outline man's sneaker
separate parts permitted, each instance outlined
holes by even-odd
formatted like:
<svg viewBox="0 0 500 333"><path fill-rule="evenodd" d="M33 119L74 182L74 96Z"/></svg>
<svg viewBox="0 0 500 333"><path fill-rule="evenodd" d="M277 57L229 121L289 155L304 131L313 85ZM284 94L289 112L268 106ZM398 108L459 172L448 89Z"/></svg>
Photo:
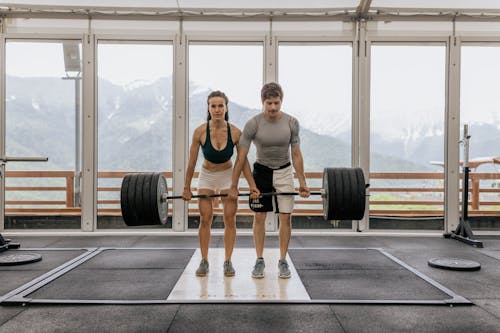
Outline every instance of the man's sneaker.
<svg viewBox="0 0 500 333"><path fill-rule="evenodd" d="M202 259L197 270L196 271L196 276L200 276L200 277L204 276L208 273L209 269L209 264L207 260L206 259Z"/></svg>
<svg viewBox="0 0 500 333"><path fill-rule="evenodd" d="M230 260L226 260L225 262L224 260L224 276L229 277L231 277L235 275L235 271Z"/></svg>
<svg viewBox="0 0 500 333"><path fill-rule="evenodd" d="M256 263L252 272L252 277L255 278L259 279L264 277L264 270L265 266L264 259L262 258L258 258L256 261Z"/></svg>
<svg viewBox="0 0 500 333"><path fill-rule="evenodd" d="M286 259L282 259L284 260L279 260L278 264L279 272L279 277L285 279L289 278L291 277L291 273L289 269L288 263L287 263Z"/></svg>

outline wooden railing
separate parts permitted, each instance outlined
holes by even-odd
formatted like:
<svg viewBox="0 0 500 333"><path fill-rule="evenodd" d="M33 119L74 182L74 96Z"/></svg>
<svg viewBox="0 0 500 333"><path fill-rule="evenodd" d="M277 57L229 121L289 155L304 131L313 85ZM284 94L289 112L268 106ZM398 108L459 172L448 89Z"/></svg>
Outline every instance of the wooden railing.
<svg viewBox="0 0 500 333"><path fill-rule="evenodd" d="M443 216L444 178L443 173L377 173L370 173L370 215L407 216ZM49 178L49 184L35 186L6 186L6 192L10 193L23 192L31 192L40 194L35 198L10 200L7 194L6 209L6 215L79 215L81 210L73 204L75 200L74 183L75 176L73 171L6 171L7 185L14 179L28 179L28 180ZM471 173L469 189L470 195L469 203L470 207L469 215L500 215L500 173ZM98 186L98 215L120 215L119 196L121 179L129 172L98 172L98 181L114 182L114 185ZM307 199L297 197L295 213L301 215L323 215L322 208L322 200L317 196L313 196ZM307 172L308 183L312 191L320 191L323 172ZM406 186L399 184L390 187L386 186L382 187L375 185L381 179L386 181L399 182L411 181L414 185ZM238 214L251 214L247 199L240 199ZM189 215L195 215L199 214L195 199L189 204ZM48 193L58 193L63 200L51 200L41 199ZM172 172L164 172L169 185L169 193L172 193ZM489 181L497 186L488 188L481 188L481 181ZM222 207L217 201L214 206L214 213L218 214L222 213ZM240 191L248 191L248 187L241 187ZM424 187L421 186L422 182L431 182ZM481 195L491 197L481 200ZM57 177L56 185L52 185ZM247 184L244 180L240 184ZM195 179L199 174L195 173Z"/></svg>

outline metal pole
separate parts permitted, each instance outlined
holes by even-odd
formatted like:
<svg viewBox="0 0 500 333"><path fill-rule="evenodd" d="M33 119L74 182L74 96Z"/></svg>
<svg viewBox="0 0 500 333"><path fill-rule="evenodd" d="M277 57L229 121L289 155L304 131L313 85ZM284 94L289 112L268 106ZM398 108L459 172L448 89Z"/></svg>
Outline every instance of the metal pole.
<svg viewBox="0 0 500 333"><path fill-rule="evenodd" d="M80 75L76 76L74 80L75 80L75 163L74 186L74 207L80 207L80 186L81 164L81 128L80 105Z"/></svg>
<svg viewBox="0 0 500 333"><path fill-rule="evenodd" d="M469 142L470 136L468 133L468 125L464 124L463 134L464 136L462 141L464 150L463 169L463 173L462 196L462 220L467 222L468 218L468 200L469 178L469 171L470 173L469 165Z"/></svg>

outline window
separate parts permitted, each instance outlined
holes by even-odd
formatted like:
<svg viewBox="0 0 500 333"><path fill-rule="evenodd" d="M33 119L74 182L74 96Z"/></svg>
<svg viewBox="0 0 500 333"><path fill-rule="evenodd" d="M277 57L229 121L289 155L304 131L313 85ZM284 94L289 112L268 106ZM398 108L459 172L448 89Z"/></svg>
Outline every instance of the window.
<svg viewBox="0 0 500 333"><path fill-rule="evenodd" d="M119 190L123 176L129 172L164 172L167 176L169 185L171 186L172 164L172 124L173 118L172 99L173 48L171 44L157 42L115 41L99 41L98 46L98 174L98 228L120 228L125 226L120 215L120 195ZM169 221L164 227L171 227L171 216Z"/></svg>
<svg viewBox="0 0 500 333"><path fill-rule="evenodd" d="M250 118L261 111L260 92L263 82L263 44L250 43L252 44L239 43L213 44L191 43L189 47L189 142L191 143L193 131L205 122L207 117L207 95L214 90L224 91L229 100L228 116L230 122L241 129ZM199 217L197 201L193 201L189 206L189 228L198 228ZM222 220L222 204L216 206L214 213L218 216L214 224L215 227L223 227ZM195 171L199 171L202 163L202 154L200 150ZM249 211L248 204L241 204L238 213ZM252 148L249 153L249 160L254 161L254 151ZM193 188L197 187L196 173L192 183ZM242 179L240 186L247 187L246 181ZM237 155L233 154L233 161Z"/></svg>
<svg viewBox="0 0 500 333"><path fill-rule="evenodd" d="M500 136L500 103L497 99L500 70L498 62L500 55L500 44L464 44L461 50L461 103L460 107L461 137L463 136L463 125L468 124L469 135L471 135L469 151L469 165L471 170L469 188L469 215L487 215L489 211L500 210L500 152L499 148ZM478 227L472 218L471 223L473 227Z"/></svg>
<svg viewBox="0 0 500 333"><path fill-rule="evenodd" d="M446 49L444 45L395 45L381 44L372 46L371 53L370 168L372 174L370 208L373 213L381 215L443 216L443 192L444 130ZM420 229L436 227L431 220L431 225L425 226L423 222L414 227ZM371 220L372 227L377 227L376 219ZM400 192L394 192L395 188L401 188Z"/></svg>
<svg viewBox="0 0 500 333"><path fill-rule="evenodd" d="M81 155L79 122L81 111L81 43L77 40L42 40L36 41L6 40L6 156L48 157L48 162L7 162L6 191L6 228L37 228L62 229L80 228L79 180L80 160Z"/></svg>

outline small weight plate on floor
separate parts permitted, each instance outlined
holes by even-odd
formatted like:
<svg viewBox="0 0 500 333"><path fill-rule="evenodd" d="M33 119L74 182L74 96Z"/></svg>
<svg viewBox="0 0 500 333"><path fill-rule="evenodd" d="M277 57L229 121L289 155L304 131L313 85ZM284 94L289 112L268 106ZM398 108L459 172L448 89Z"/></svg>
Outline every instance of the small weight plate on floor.
<svg viewBox="0 0 500 333"><path fill-rule="evenodd" d="M473 271L480 270L481 266L478 262L470 260L455 258L433 258L428 261L428 265L432 267L450 270L465 271Z"/></svg>
<svg viewBox="0 0 500 333"><path fill-rule="evenodd" d="M6 253L5 252L0 254L0 266L19 265L23 264L27 264L37 262L42 260L42 256L40 254L34 253L23 253L17 252L13 253L9 251L10 252Z"/></svg>

